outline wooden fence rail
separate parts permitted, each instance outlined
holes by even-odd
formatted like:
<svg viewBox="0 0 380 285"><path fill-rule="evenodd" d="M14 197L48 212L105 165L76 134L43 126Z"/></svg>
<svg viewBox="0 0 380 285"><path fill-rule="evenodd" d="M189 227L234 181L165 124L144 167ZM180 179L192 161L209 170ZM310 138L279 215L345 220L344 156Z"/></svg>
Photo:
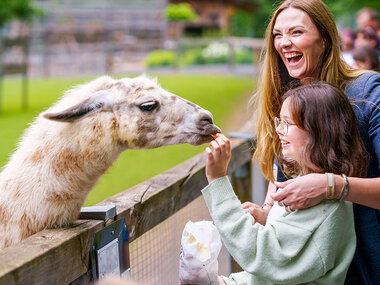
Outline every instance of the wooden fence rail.
<svg viewBox="0 0 380 285"><path fill-rule="evenodd" d="M96 220L76 220L71 227L44 230L17 244L0 251L0 284L81 284L88 283L88 281L80 281L82 276L89 276L89 253L93 234L107 225L102 221ZM174 214L182 208L201 195L200 191L207 183L205 175L205 154L202 153L175 167L110 198L97 205L116 205L117 213L115 219L125 218L129 227L130 241L135 240L146 232ZM233 139L232 158L227 172L232 173L244 165L250 165L254 145L249 141L242 139ZM234 179L233 183L237 188L237 192L241 192L238 185L249 186L251 177L249 172L247 177Z"/></svg>

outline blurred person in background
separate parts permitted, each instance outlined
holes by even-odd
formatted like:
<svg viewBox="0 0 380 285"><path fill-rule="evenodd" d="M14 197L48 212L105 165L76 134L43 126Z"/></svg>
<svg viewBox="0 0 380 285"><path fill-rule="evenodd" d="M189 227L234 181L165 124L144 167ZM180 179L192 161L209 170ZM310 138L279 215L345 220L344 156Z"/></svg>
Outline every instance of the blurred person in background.
<svg viewBox="0 0 380 285"><path fill-rule="evenodd" d="M356 35L354 45L355 47L366 46L370 46L379 50L380 46L379 43L380 43L375 31L373 28L368 26L362 29L359 29L356 33Z"/></svg>
<svg viewBox="0 0 380 285"><path fill-rule="evenodd" d="M340 41L340 45L342 53L342 57L346 63L352 67L355 63L354 58L353 60L352 52L354 48L355 34L350 28L344 28L343 30L339 32Z"/></svg>
<svg viewBox="0 0 380 285"><path fill-rule="evenodd" d="M374 30L378 37L380 38L380 37L379 17L377 11L366 7L360 10L357 14L356 23L357 21L358 30L364 29L364 28L369 26L370 27Z"/></svg>
<svg viewBox="0 0 380 285"><path fill-rule="evenodd" d="M378 51L374 48L370 46L359 46L353 50L352 55L355 62L355 67L365 69L371 70L379 72L380 71L379 60Z"/></svg>

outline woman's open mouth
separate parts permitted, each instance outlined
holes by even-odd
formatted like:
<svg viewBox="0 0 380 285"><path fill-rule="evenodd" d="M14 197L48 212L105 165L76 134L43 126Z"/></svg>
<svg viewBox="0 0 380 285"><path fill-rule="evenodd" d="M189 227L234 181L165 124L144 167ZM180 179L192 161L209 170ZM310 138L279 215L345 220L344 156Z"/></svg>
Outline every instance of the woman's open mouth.
<svg viewBox="0 0 380 285"><path fill-rule="evenodd" d="M284 53L284 56L289 64L290 66L298 64L301 59L302 59L303 55L302 53L298 52L287 52L289 53Z"/></svg>

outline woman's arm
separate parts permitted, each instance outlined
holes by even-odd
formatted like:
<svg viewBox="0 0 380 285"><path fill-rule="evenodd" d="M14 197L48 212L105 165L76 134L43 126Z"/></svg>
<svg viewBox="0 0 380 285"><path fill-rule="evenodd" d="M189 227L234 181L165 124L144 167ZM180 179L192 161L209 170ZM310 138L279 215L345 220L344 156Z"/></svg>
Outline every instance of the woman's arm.
<svg viewBox="0 0 380 285"><path fill-rule="evenodd" d="M322 200L326 199L327 179L326 174L310 174L303 176L283 182L275 182L275 185L283 190L273 194L272 197L275 201L282 201L284 205L289 205L292 210L308 208L320 203ZM349 185L349 190L345 200L361 204L373 208L380 209L380 178L366 178L348 177ZM338 198L344 185L344 178L339 175L334 175L335 187L335 198Z"/></svg>

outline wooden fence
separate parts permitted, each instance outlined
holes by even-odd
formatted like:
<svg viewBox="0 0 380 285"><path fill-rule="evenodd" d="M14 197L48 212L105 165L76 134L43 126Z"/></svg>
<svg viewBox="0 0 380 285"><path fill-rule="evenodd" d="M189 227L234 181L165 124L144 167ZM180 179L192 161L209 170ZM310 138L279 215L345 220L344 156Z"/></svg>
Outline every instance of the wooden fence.
<svg viewBox="0 0 380 285"><path fill-rule="evenodd" d="M76 220L71 227L44 230L17 244L0 251L0 284L88 284L91 278L90 269L90 259L89 255L92 238L94 233L107 225L103 221L95 220ZM200 191L207 183L205 175L205 154L202 153L169 170L100 203L97 205L116 205L117 213L115 219L125 218L129 227L130 241L135 240L154 227L173 215L201 195ZM242 200L251 200L251 159L255 144L245 139L232 139L232 157L228 170L235 190Z"/></svg>

